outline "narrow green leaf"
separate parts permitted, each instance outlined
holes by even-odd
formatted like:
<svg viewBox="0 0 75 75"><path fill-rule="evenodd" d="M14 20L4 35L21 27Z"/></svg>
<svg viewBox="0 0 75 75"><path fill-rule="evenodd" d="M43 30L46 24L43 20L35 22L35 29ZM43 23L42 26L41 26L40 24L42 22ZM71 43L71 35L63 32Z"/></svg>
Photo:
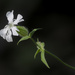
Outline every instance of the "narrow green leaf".
<svg viewBox="0 0 75 75"><path fill-rule="evenodd" d="M35 60L36 56L40 51L40 49L38 49L35 54L34 57Z"/></svg>
<svg viewBox="0 0 75 75"><path fill-rule="evenodd" d="M41 61L49 68L50 68L45 58L45 51L43 50L41 50Z"/></svg>
<svg viewBox="0 0 75 75"><path fill-rule="evenodd" d="M23 36L27 36L28 34L28 29L23 26L17 26L17 27L19 31L17 31L18 34L23 37Z"/></svg>
<svg viewBox="0 0 75 75"><path fill-rule="evenodd" d="M32 37L35 32L40 29L42 28L36 28L38 29L33 29L29 34L30 37Z"/></svg>
<svg viewBox="0 0 75 75"><path fill-rule="evenodd" d="M25 36L23 37L18 41L17 45L22 41L26 40L30 38L29 36Z"/></svg>

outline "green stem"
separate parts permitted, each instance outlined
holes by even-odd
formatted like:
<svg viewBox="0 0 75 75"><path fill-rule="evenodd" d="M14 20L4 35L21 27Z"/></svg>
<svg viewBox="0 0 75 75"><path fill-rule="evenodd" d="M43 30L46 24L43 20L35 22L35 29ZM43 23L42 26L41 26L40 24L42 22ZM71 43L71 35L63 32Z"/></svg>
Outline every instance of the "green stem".
<svg viewBox="0 0 75 75"><path fill-rule="evenodd" d="M52 53L46 50L44 51L59 61L66 66L70 68L75 70L75 67L72 66L64 62L58 57ZM30 38L35 45L38 46L34 39L32 38Z"/></svg>
<svg viewBox="0 0 75 75"><path fill-rule="evenodd" d="M64 62L58 57L52 53L46 50L44 51L59 61L66 66L70 68L75 70L75 67L72 66Z"/></svg>
<svg viewBox="0 0 75 75"><path fill-rule="evenodd" d="M37 44L33 38L30 38L35 45L37 46Z"/></svg>
<svg viewBox="0 0 75 75"><path fill-rule="evenodd" d="M33 38L30 38L35 45L38 46L39 46L39 49L40 47Z"/></svg>

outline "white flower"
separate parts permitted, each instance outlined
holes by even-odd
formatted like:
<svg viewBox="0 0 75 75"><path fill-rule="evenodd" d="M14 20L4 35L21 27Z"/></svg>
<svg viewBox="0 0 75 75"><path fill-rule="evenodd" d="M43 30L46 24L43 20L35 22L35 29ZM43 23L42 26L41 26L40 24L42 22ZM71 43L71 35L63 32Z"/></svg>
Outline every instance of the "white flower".
<svg viewBox="0 0 75 75"><path fill-rule="evenodd" d="M18 23L23 21L25 20L21 18L23 18L23 16L19 14L17 15L17 19L14 19L13 11L13 9L11 13L9 10L6 14L7 20L8 20L8 24L3 28L5 29L1 29L0 32L0 36L7 40L7 42L13 42L12 35L17 36L18 36L17 30L18 31L19 31L15 25L18 25Z"/></svg>

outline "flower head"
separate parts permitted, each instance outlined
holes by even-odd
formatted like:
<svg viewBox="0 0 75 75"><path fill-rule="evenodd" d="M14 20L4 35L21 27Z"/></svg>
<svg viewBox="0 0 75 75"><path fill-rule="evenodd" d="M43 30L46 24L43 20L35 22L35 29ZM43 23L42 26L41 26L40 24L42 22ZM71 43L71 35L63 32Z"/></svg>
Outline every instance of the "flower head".
<svg viewBox="0 0 75 75"><path fill-rule="evenodd" d="M16 26L17 24L18 26L18 23L23 21L25 20L21 18L23 18L23 16L19 14L17 15L17 19L14 19L14 14L13 13L14 11L12 9L11 13L9 10L6 14L6 18L7 16L8 23L4 28L0 30L0 36L7 40L7 42L13 42L12 35L17 36L18 36L17 30L18 31L19 31Z"/></svg>

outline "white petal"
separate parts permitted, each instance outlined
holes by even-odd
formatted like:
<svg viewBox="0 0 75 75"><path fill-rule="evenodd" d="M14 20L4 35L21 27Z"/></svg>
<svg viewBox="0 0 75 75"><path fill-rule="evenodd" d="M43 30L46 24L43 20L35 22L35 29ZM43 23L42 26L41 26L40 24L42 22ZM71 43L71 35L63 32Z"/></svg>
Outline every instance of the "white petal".
<svg viewBox="0 0 75 75"><path fill-rule="evenodd" d="M13 9L11 13L9 10L6 14L7 20L8 18L8 23L12 23L13 21L14 16L13 13L14 12Z"/></svg>
<svg viewBox="0 0 75 75"><path fill-rule="evenodd" d="M19 31L16 26L14 26L11 28L14 36L18 36L17 30L18 31Z"/></svg>
<svg viewBox="0 0 75 75"><path fill-rule="evenodd" d="M24 17L22 15L18 14L17 18L14 22L14 24L18 24L20 22L24 21L24 19L21 19Z"/></svg>
<svg viewBox="0 0 75 75"><path fill-rule="evenodd" d="M8 29L8 27L5 28L0 30L0 36L4 38L5 39Z"/></svg>
<svg viewBox="0 0 75 75"><path fill-rule="evenodd" d="M8 32L6 36L7 43L8 42L13 42L12 35L11 37L12 34L10 30L8 30Z"/></svg>

